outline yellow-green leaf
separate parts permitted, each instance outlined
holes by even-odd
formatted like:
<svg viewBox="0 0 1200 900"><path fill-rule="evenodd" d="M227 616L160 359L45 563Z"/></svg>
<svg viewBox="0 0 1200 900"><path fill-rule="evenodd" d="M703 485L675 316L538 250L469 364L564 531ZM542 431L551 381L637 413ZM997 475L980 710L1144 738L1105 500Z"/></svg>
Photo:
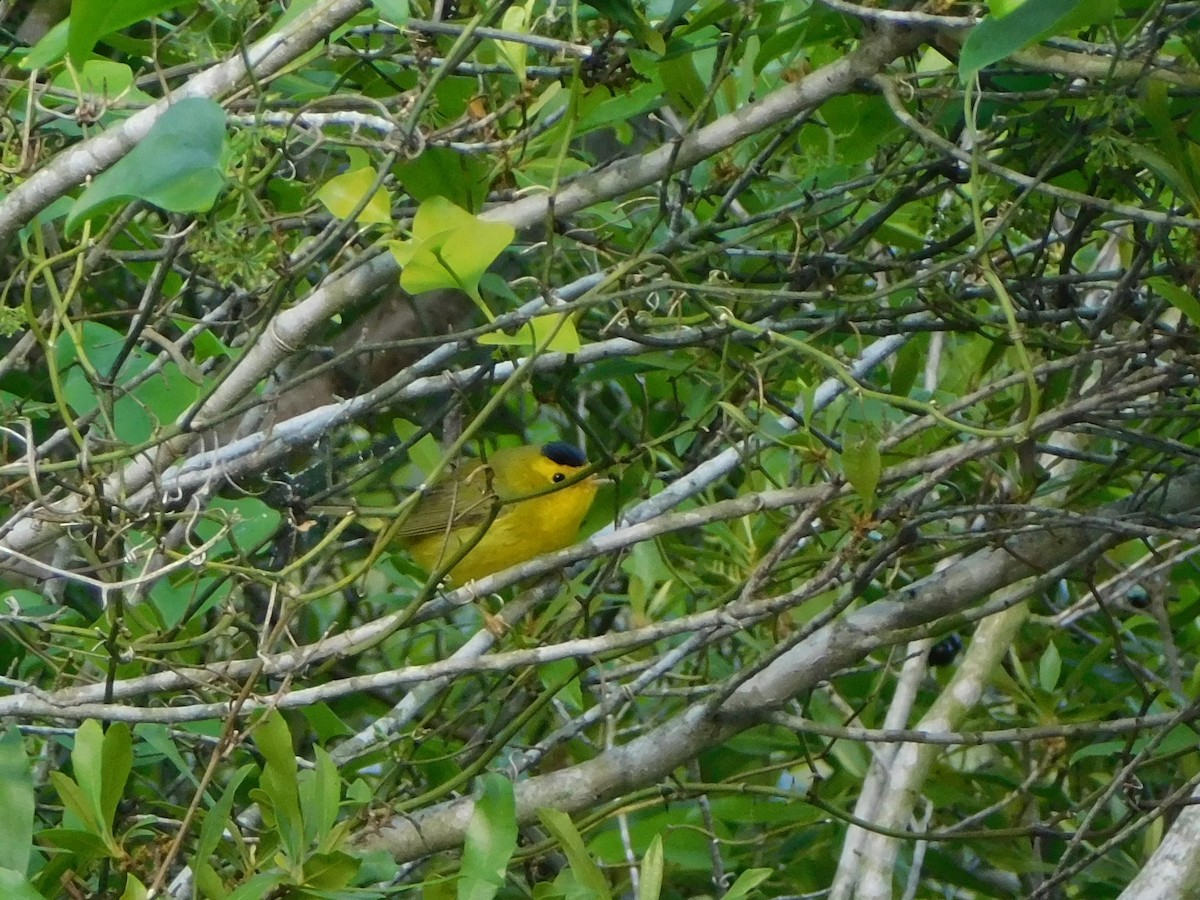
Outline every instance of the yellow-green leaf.
<svg viewBox="0 0 1200 900"><path fill-rule="evenodd" d="M478 344L496 346L514 346L532 349L540 347L544 351L552 352L575 353L581 348L582 343L571 316L567 314L549 314L535 317L520 328L514 336L499 332L482 335L477 340Z"/></svg>
<svg viewBox="0 0 1200 900"><path fill-rule="evenodd" d="M336 176L324 184L317 193L317 197L334 216L345 219L351 215L376 182L377 173L368 167L355 169ZM391 220L391 207L393 199L387 190L378 187L355 218L356 222L367 224L389 224Z"/></svg>
<svg viewBox="0 0 1200 900"><path fill-rule="evenodd" d="M415 216L410 240L389 242L391 252L403 269L400 279L401 287L413 294L441 288L459 288L482 304L478 289L479 280L488 268L515 237L515 230L507 223L486 222L458 207L444 197L434 196L422 202Z"/></svg>
<svg viewBox="0 0 1200 900"><path fill-rule="evenodd" d="M513 70L519 81L523 83L526 79L526 70L527 48L525 44L508 41L498 41L497 50ZM522 6L514 5L505 11L501 24L502 30L523 35L528 32L528 10Z"/></svg>

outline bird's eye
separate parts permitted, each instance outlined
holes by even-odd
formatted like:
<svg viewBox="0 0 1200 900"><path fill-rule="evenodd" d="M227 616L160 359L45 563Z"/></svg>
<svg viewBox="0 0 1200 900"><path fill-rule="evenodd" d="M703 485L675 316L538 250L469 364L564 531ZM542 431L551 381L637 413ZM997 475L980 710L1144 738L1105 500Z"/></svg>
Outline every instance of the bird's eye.
<svg viewBox="0 0 1200 900"><path fill-rule="evenodd" d="M553 483L560 483L565 480L566 477L564 473L558 472L553 474L552 479Z"/></svg>

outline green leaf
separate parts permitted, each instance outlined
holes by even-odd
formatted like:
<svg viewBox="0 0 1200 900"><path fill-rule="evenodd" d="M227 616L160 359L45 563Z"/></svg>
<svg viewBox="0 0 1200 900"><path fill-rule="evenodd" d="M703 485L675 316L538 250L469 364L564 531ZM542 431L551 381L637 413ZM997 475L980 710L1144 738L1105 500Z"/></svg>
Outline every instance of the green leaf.
<svg viewBox="0 0 1200 900"><path fill-rule="evenodd" d="M38 831L39 840L43 840L54 846L71 852L86 859L107 857L111 855L106 841L92 831L70 828L57 828ZM60 781L54 776L61 776L70 782L70 779L58 772L51 772L51 779L57 790ZM60 798L66 799L60 791Z"/></svg>
<svg viewBox="0 0 1200 900"><path fill-rule="evenodd" d="M94 808L89 798L85 795L76 782L63 772L51 771L49 777L65 808L86 831L90 835L95 836L101 834L101 827Z"/></svg>
<svg viewBox="0 0 1200 900"><path fill-rule="evenodd" d="M960 79L964 84L978 71L1041 39L1043 35L1054 34L1076 13L1077 8L1090 4L1094 0L1028 0L1019 7L1003 17L989 16L972 29L963 46L959 64Z"/></svg>
<svg viewBox="0 0 1200 900"><path fill-rule="evenodd" d="M20 64L21 68L28 71L45 68L61 60L66 54L71 19L67 18L59 22L40 38Z"/></svg>
<svg viewBox="0 0 1200 900"><path fill-rule="evenodd" d="M299 864L303 858L303 824L300 811L297 766L289 730L281 714L276 710L271 710L261 721L253 732L254 742L266 760L260 778L260 787L270 802L283 851L291 864Z"/></svg>
<svg viewBox="0 0 1200 900"><path fill-rule="evenodd" d="M515 236L514 228L506 223L485 222L458 207L443 197L436 196L422 202L414 218L411 240L388 242L394 257L403 268L399 282L404 289L414 294L441 288L459 288L482 304L477 288L480 278L503 250L511 244Z"/></svg>
<svg viewBox="0 0 1200 900"><path fill-rule="evenodd" d="M663 54L665 47L662 36L652 29L641 14L629 0L584 0L584 3L597 11L603 16L625 28L629 33L658 54Z"/></svg>
<svg viewBox="0 0 1200 900"><path fill-rule="evenodd" d="M1142 98L1143 113L1153 130L1163 154L1186 186L1186 194L1195 207L1200 207L1197 201L1196 174L1192 168L1190 159L1184 148L1170 114L1169 95L1166 83L1152 80L1147 86Z"/></svg>
<svg viewBox="0 0 1200 900"><path fill-rule="evenodd" d="M8 900L44 900L44 896L36 890L20 872L5 868L0 868L0 895Z"/></svg>
<svg viewBox="0 0 1200 900"><path fill-rule="evenodd" d="M312 854L305 862L303 875L305 887L323 891L338 891L347 887L358 872L361 864L361 859L341 851Z"/></svg>
<svg viewBox="0 0 1200 900"><path fill-rule="evenodd" d="M100 814L105 825L110 831L115 818L116 811L132 769L133 759L132 741L129 726L123 722L111 723L104 735L101 750L101 759Z"/></svg>
<svg viewBox="0 0 1200 900"><path fill-rule="evenodd" d="M561 703L567 708L576 712L587 709L578 677L578 666L574 660L561 659L552 661L538 668L538 677L546 691L555 692L555 703Z"/></svg>
<svg viewBox="0 0 1200 900"><path fill-rule="evenodd" d="M255 767L251 764L247 764L238 770L229 781L220 799L205 813L193 859L197 861L208 860L216 849L226 829L237 827L231 819L231 811L239 788L246 778L253 772Z"/></svg>
<svg viewBox="0 0 1200 900"><path fill-rule="evenodd" d="M444 147L430 147L414 159L404 163L398 163L393 169L399 182L414 201L420 203L435 197L443 197L466 209L481 208L495 174L478 158L479 154L463 154Z"/></svg>
<svg viewBox="0 0 1200 900"><path fill-rule="evenodd" d="M707 85L697 72L693 55L688 52L672 53L659 62L659 69L668 97L675 108L691 113L700 108L707 94ZM673 51L677 42L672 42Z"/></svg>
<svg viewBox="0 0 1200 900"><path fill-rule="evenodd" d="M896 355L890 381L892 394L902 397L907 397L912 389L923 367L928 349L928 340L921 340L919 336L915 336L904 344Z"/></svg>
<svg viewBox="0 0 1200 900"><path fill-rule="evenodd" d="M539 809L537 813L542 823L552 835L562 846L571 868L579 884L599 900L608 900L611 895L609 884L600 869L587 851L581 836L568 815L560 811L552 809Z"/></svg>
<svg viewBox="0 0 1200 900"><path fill-rule="evenodd" d="M1146 278L1146 284L1175 307L1195 325L1200 325L1200 303L1194 295L1166 278L1158 277Z"/></svg>
<svg viewBox="0 0 1200 900"><path fill-rule="evenodd" d="M1149 147L1138 145L1128 145L1125 150L1133 159L1150 169L1171 187L1180 198L1187 200L1195 209L1200 210L1200 194L1190 175L1190 167L1186 155L1180 156L1185 165L1182 169L1162 154Z"/></svg>
<svg viewBox="0 0 1200 900"><path fill-rule="evenodd" d="M482 777L482 792L476 800L466 834L457 889L457 900L491 900L504 884L508 864L516 847L517 829L514 792L511 782L502 775L491 773Z"/></svg>
<svg viewBox="0 0 1200 900"><path fill-rule="evenodd" d="M340 780L337 769L328 752L317 745L314 749L316 766L314 770L307 770L299 776L299 793L300 805L305 827L305 840L307 845L320 844L328 837L336 821L340 798Z"/></svg>
<svg viewBox="0 0 1200 900"><path fill-rule="evenodd" d="M327 703L315 703L311 705L303 707L300 711L315 734L317 740L324 744L334 743L341 738L351 736L356 732L334 712Z"/></svg>
<svg viewBox="0 0 1200 900"><path fill-rule="evenodd" d="M375 183L378 175L373 168L365 167L345 172L329 180L321 187L316 196L335 217L345 219L349 217ZM390 193L380 187L373 194L355 218L356 223L390 225L393 199Z"/></svg>
<svg viewBox="0 0 1200 900"><path fill-rule="evenodd" d="M408 451L408 460L423 473L431 473L441 461L444 451L434 436L426 431L421 437L417 438ZM412 440L414 435L423 430L420 426L406 420L397 418L392 421L392 428L394 433L399 440L406 443Z"/></svg>
<svg viewBox="0 0 1200 900"><path fill-rule="evenodd" d="M78 72L62 71L53 79L54 86L65 91L113 100L119 96L126 103L135 102L149 104L154 102L154 98L134 86L134 72L128 65L109 60L91 59L86 62Z"/></svg>
<svg viewBox="0 0 1200 900"><path fill-rule="evenodd" d="M535 317L519 328L515 335L511 336L500 332L484 334L476 339L478 344L493 346L516 346L531 350L540 347L547 352L577 353L583 345L570 314L550 314Z"/></svg>
<svg viewBox="0 0 1200 900"><path fill-rule="evenodd" d="M664 868L663 842L661 835L655 835L642 858L637 900L660 900Z"/></svg>
<svg viewBox="0 0 1200 900"><path fill-rule="evenodd" d="M371 4L378 12L380 19L398 27L403 26L409 18L410 10L408 0L371 0Z"/></svg>
<svg viewBox="0 0 1200 900"><path fill-rule="evenodd" d="M863 502L865 508L868 513L874 511L876 500L876 492L881 472L881 461L877 439L866 429L848 429L841 456L841 464L843 473Z"/></svg>
<svg viewBox="0 0 1200 900"><path fill-rule="evenodd" d="M99 833L108 834L108 820L104 814L105 805L102 799L104 792L104 731L97 720L85 720L77 730L71 756L74 779L79 789L82 802L87 803L88 815L84 820Z"/></svg>
<svg viewBox="0 0 1200 900"><path fill-rule="evenodd" d="M209 502L206 514L196 522L195 531L205 541L212 540L224 528L229 528L226 537L216 543L210 552L216 556L251 550L273 535L281 522L281 513L254 497L245 497L230 499L218 497Z"/></svg>
<svg viewBox="0 0 1200 900"><path fill-rule="evenodd" d="M721 900L740 900L748 895L756 887L774 874L774 870L765 868L752 868L742 872Z"/></svg>
<svg viewBox="0 0 1200 900"><path fill-rule="evenodd" d="M56 360L59 371L66 373L63 382L64 399L77 414L86 415L101 407L101 390L90 379L88 369L105 379L113 378L121 387L146 370L154 362L151 355L136 347L127 356L120 372L112 372L126 339L124 335L100 323L86 320L75 332L64 331L56 346ZM173 423L197 398L200 389L180 369L175 362L169 361L130 392L117 399L111 410L111 423L107 418L109 411L107 403L103 411L111 434L126 443L137 444L148 440L154 433L156 426Z"/></svg>
<svg viewBox="0 0 1200 900"><path fill-rule="evenodd" d="M258 874L247 881L224 900L260 900L271 895L272 891L287 880L287 876L283 872L271 871Z"/></svg>
<svg viewBox="0 0 1200 900"><path fill-rule="evenodd" d="M0 867L23 876L27 869L32 848L35 805L32 779L23 741L18 728L10 727L0 739ZM8 891L0 891L0 895L9 896Z"/></svg>
<svg viewBox="0 0 1200 900"><path fill-rule="evenodd" d="M498 51L513 70L520 83L526 82L526 63L528 46L524 44L510 41L498 41L496 46ZM514 5L505 10L501 23L501 30L508 32L524 35L528 33L528 8L518 5Z"/></svg>
<svg viewBox="0 0 1200 900"><path fill-rule="evenodd" d="M137 736L156 752L171 762L179 774L189 779L194 786L200 788L200 781L193 768L186 763L172 739L166 726L158 723L142 723L137 726ZM165 583L168 579L161 579L159 583ZM168 623L173 626L176 622Z"/></svg>
<svg viewBox="0 0 1200 900"><path fill-rule="evenodd" d="M148 892L144 884L131 873L126 876L126 882L125 889L121 896L121 900L145 900L148 896Z"/></svg>
<svg viewBox="0 0 1200 900"><path fill-rule="evenodd" d="M70 59L77 67L82 64L97 42L105 36L182 4L183 0L107 0L72 0L67 48Z"/></svg>
<svg viewBox="0 0 1200 900"><path fill-rule="evenodd" d="M211 209L225 181L222 159L226 142L225 113L218 103L206 98L186 98L171 105L153 125L149 133L124 157L96 178L75 203L67 219L66 227L69 232L86 219L123 200L139 199L171 212L196 212Z"/></svg>
<svg viewBox="0 0 1200 900"><path fill-rule="evenodd" d="M1062 668L1062 659L1053 641L1050 641L1040 658L1038 667L1039 677L1039 683L1042 689L1048 692L1053 691L1058 684Z"/></svg>

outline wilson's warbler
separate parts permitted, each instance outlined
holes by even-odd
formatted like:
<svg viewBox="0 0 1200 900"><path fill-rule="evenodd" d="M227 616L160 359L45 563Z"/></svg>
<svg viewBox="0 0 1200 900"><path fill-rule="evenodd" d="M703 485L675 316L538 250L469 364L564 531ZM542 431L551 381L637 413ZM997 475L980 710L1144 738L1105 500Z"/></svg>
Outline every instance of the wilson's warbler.
<svg viewBox="0 0 1200 900"><path fill-rule="evenodd" d="M460 585L574 543L602 480L594 475L572 481L588 463L582 450L561 441L538 446L525 446L494 452L486 464L478 460L462 464L448 481L431 489L400 526L396 536L421 566L431 572L456 559L464 547L471 547L447 574Z"/></svg>

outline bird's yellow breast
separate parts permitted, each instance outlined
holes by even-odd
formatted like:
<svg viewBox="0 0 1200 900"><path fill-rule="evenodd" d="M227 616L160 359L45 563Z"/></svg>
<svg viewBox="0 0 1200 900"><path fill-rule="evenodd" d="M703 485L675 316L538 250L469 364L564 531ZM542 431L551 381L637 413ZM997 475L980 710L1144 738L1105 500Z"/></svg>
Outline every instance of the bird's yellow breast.
<svg viewBox="0 0 1200 900"><path fill-rule="evenodd" d="M594 498L598 485L595 480L588 478L556 491L505 504L489 526L470 525L409 540L408 547L414 559L428 571L440 569L469 547L465 554L450 570L448 575L456 584L462 584L510 567L539 555L564 548L576 540L581 524Z"/></svg>

